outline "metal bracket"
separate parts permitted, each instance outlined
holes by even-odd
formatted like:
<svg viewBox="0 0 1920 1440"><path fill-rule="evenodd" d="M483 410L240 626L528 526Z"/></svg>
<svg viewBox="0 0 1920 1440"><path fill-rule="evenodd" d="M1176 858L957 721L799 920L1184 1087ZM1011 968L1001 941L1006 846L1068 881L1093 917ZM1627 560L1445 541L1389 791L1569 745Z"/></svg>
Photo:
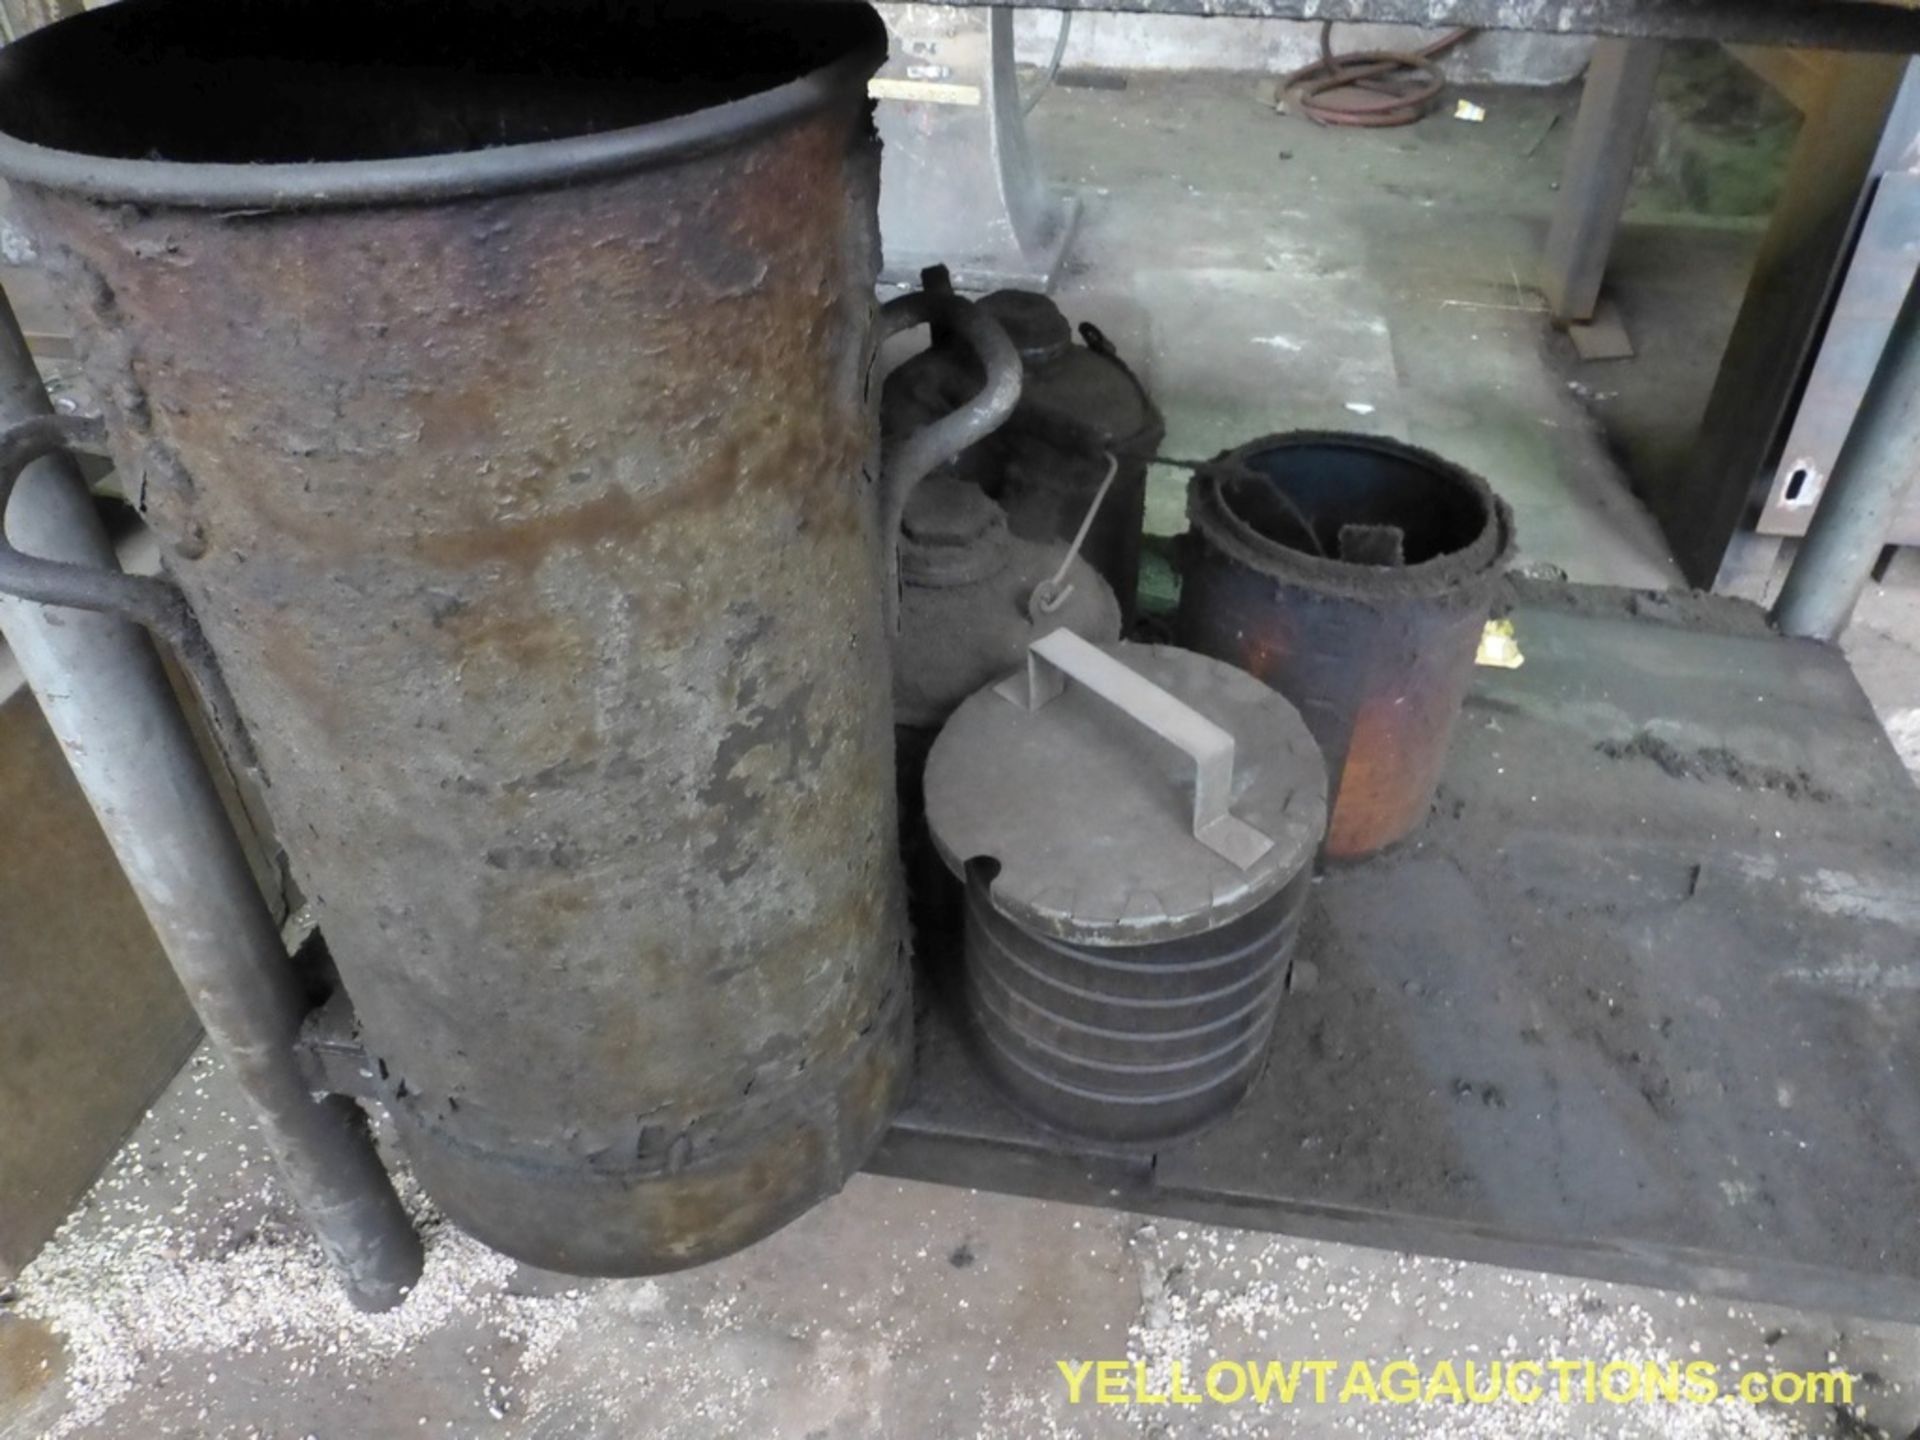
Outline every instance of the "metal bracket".
<svg viewBox="0 0 1920 1440"><path fill-rule="evenodd" d="M380 1087L378 1071L360 1036L353 1007L342 988L306 1016L293 1043L295 1063L305 1082L314 1093L339 1095L357 1099L387 1100Z"/></svg>

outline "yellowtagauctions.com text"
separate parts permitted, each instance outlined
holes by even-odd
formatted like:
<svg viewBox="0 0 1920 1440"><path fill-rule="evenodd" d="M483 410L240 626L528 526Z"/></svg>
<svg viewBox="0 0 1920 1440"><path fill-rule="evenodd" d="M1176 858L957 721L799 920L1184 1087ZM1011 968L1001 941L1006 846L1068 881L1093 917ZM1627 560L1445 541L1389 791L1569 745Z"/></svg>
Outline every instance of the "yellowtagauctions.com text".
<svg viewBox="0 0 1920 1440"><path fill-rule="evenodd" d="M1218 1360L1190 1374L1176 1361L1164 1374L1128 1360L1057 1360L1070 1403L1118 1405L1472 1404L1609 1403L1622 1405L1653 1402L1709 1404L1726 1399L1750 1403L1845 1405L1852 1403L1853 1377L1841 1371L1771 1371L1725 1372L1714 1362L1610 1362L1559 1358L1543 1360L1450 1361Z"/></svg>

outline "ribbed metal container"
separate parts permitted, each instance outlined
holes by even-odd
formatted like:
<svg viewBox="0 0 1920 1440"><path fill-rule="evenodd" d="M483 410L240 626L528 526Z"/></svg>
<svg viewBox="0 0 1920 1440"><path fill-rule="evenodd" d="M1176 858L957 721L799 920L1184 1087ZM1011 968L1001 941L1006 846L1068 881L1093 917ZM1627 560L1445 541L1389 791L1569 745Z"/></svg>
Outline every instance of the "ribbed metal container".
<svg viewBox="0 0 1920 1440"><path fill-rule="evenodd" d="M1258 1077L1283 993L1311 876L1303 870L1272 898L1240 919L1207 934L1127 947L1083 946L1044 937L1022 928L995 909L984 871L969 878L966 906L966 997L973 1028L1000 1083L1028 1110L1074 1133L1110 1140L1154 1140L1188 1132L1229 1111Z"/></svg>
<svg viewBox="0 0 1920 1440"><path fill-rule="evenodd" d="M1184 1135L1227 1112L1258 1078L1282 995L1325 817L1325 771L1307 728L1290 705L1251 677L1220 662L1169 647L1090 644L1058 631L1033 648L1093 660L1035 706L1022 707L1019 677L971 696L944 730L928 763L926 789L929 824L943 860L965 880L964 1004L980 1061L1015 1103L1041 1122L1078 1136L1111 1143L1154 1143ZM1226 765L1210 772L1186 744L1196 734L1226 744ZM1200 823L1209 772L1226 802L1210 826ZM1218 844L1221 826L1240 832L1244 847Z"/></svg>

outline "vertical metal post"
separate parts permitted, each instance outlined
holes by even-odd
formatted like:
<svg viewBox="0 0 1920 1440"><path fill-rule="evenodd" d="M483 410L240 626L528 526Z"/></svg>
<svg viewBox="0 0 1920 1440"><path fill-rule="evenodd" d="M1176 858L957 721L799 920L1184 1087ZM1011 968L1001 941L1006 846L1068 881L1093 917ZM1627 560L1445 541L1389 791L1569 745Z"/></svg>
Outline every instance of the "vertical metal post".
<svg viewBox="0 0 1920 1440"><path fill-rule="evenodd" d="M0 628L203 1025L251 1104L292 1196L363 1310L397 1305L421 1271L421 1246L373 1147L364 1116L350 1100L311 1094L295 1065L293 1044L307 1008L305 995L150 640L138 626L105 615L0 597ZM107 569L118 564L94 504L69 456L55 453L25 470L5 515L7 535L23 553ZM0 295L0 425L53 413L11 307Z"/></svg>
<svg viewBox="0 0 1920 1440"><path fill-rule="evenodd" d="M1844 631L1886 537L1890 523L1920 471L1920 283L1908 293L1772 614L1783 633L1833 641Z"/></svg>
<svg viewBox="0 0 1920 1440"><path fill-rule="evenodd" d="M876 119L884 143L880 203L884 283L913 283L927 265L946 264L961 291L983 291L1009 286L1051 290L1078 219L1079 199L1046 185L1030 153L1014 58L1013 10L1003 6L980 10L912 4L881 6L893 38L893 55L873 86L881 100ZM934 84L918 78L915 71L935 65L945 78Z"/></svg>
<svg viewBox="0 0 1920 1440"><path fill-rule="evenodd" d="M1597 41L1589 64L1542 261L1542 287L1552 315L1560 321L1582 322L1593 318L1611 248L1626 201L1641 139L1645 130L1663 47L1660 41L1605 39Z"/></svg>
<svg viewBox="0 0 1920 1440"><path fill-rule="evenodd" d="M1908 64L1906 56L1847 53L1829 67L1819 101L1807 112L1706 407L1697 441L1675 473L1654 477L1645 494L1689 583L1714 587L1732 536L1741 525L1762 476L1773 470L1796 396L1855 229Z"/></svg>

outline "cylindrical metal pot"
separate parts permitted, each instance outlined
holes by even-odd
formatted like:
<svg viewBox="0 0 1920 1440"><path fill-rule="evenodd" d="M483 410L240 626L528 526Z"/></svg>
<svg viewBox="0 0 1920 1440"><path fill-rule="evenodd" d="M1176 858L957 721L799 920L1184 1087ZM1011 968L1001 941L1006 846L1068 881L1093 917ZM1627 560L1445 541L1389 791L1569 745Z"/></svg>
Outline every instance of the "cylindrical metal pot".
<svg viewBox="0 0 1920 1440"><path fill-rule="evenodd" d="M1304 723L1287 701L1233 666L1170 647L1092 643L1061 629L1032 644L1027 671L971 696L939 735L926 770L927 817L939 854L966 885L964 972L968 1024L984 1067L1019 1106L1044 1123L1075 1135L1112 1143L1155 1143L1189 1133L1228 1112L1261 1073L1326 816L1326 770Z"/></svg>
<svg viewBox="0 0 1920 1440"><path fill-rule="evenodd" d="M863 88L886 43L866 6L567 0L531 11L486 0L127 2L58 24L0 52L0 167L74 317L84 365L105 401L115 457L157 531L253 735L278 826L335 955L387 1102L427 1192L462 1226L518 1258L577 1273L641 1273L695 1263L751 1242L839 1186L883 1127L908 1065L908 983L895 829L874 418L864 394L872 344L877 154Z"/></svg>
<svg viewBox="0 0 1920 1440"><path fill-rule="evenodd" d="M1480 478L1426 451L1379 436L1301 432L1259 439L1223 455L1196 473L1189 488L1190 526L1176 632L1181 644L1243 666L1296 704L1326 757L1334 795L1325 852L1336 859L1365 856L1405 836L1427 815L1498 580L1514 548L1512 513Z"/></svg>

